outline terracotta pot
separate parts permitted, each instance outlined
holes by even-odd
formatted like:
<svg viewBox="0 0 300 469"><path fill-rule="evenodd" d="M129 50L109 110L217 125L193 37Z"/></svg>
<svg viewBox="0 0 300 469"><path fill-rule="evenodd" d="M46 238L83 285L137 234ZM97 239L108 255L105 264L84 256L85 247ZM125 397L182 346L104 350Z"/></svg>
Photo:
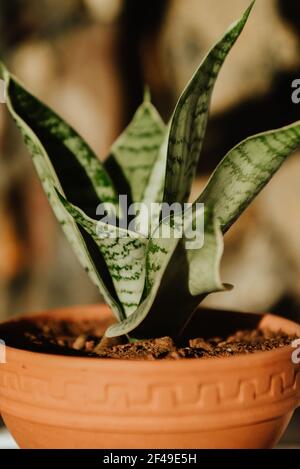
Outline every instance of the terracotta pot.
<svg viewBox="0 0 300 469"><path fill-rule="evenodd" d="M277 443L289 422L293 412L300 402L300 365L292 364L293 347L287 346L276 350L232 357L203 360L155 361L128 361L60 356L38 353L7 347L7 364L0 364L0 410L5 423L21 448L271 448ZM300 326L287 320L270 315L261 316L204 310L197 315L197 334L206 335L214 331L214 335L232 330L259 326L300 335ZM110 314L105 306L83 306L42 313L36 316L77 321L102 317L104 327L108 325ZM8 331L17 327L20 318L0 325L0 337L4 338Z"/></svg>

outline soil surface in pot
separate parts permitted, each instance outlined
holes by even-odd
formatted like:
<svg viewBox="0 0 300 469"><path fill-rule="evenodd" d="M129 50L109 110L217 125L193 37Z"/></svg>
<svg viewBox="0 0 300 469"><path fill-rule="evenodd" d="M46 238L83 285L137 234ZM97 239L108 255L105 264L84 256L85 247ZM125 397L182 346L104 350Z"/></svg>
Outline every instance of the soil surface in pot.
<svg viewBox="0 0 300 469"><path fill-rule="evenodd" d="M2 331L3 338L8 346L44 353L79 356L89 356L101 358L111 358L139 360L153 360L191 358L206 359L214 357L226 357L241 354L246 354L270 350L288 345L297 337L290 336L282 332L275 333L268 330L240 330L227 337L214 337L206 339L200 337L188 340L184 343L177 344L169 337L145 340L139 340L128 343L126 338L106 339L102 340L101 324L96 321L73 322L69 321L35 320L25 319L17 322L6 330Z"/></svg>

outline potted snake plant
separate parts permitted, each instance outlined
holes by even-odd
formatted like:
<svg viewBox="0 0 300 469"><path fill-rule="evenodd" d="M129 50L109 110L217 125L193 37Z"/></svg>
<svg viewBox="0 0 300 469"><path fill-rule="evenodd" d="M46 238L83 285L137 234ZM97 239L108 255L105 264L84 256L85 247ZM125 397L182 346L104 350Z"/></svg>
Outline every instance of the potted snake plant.
<svg viewBox="0 0 300 469"><path fill-rule="evenodd" d="M30 93L2 64L1 73L6 88L8 109L21 133L53 210L79 260L99 290L107 305L80 306L18 317L0 325L0 338L6 342L6 363L0 364L0 413L21 448L234 448L272 447L278 441L300 401L300 365L292 360L292 340L300 335L300 326L282 318L269 315L235 313L203 309L198 306L208 294L229 289L220 279L219 269L223 247L223 236L287 158L300 144L300 122L247 138L227 153L214 171L203 192L189 205L189 197L205 134L212 91L223 62L243 30L251 10L252 4L240 19L233 24L207 54L179 99L169 124L165 125L151 102L148 92L130 124L113 145L106 161L103 165L87 144L67 123ZM124 200L129 203L132 210L129 214Z"/></svg>

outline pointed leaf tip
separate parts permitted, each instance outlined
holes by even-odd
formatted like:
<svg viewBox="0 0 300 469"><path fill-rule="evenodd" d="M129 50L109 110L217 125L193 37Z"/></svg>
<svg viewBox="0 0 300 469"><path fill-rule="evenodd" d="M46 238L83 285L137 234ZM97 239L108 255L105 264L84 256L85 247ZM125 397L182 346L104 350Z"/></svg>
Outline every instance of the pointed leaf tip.
<svg viewBox="0 0 300 469"><path fill-rule="evenodd" d="M215 213L220 222L224 234L265 186L290 154L300 146L300 120L290 125L277 129L265 132L251 136L241 142L228 152L216 168L208 182L204 190L197 200L198 203L211 204L214 206Z"/></svg>
<svg viewBox="0 0 300 469"><path fill-rule="evenodd" d="M256 0L253 0L251 3L240 18L231 25L229 29L230 30L239 25L239 31L242 32L247 22L253 8Z"/></svg>
<svg viewBox="0 0 300 469"><path fill-rule="evenodd" d="M159 155L159 151L165 136L166 129L165 125L156 109L150 101L150 91L146 86L143 103L138 108L128 126L112 145L110 155L105 164L106 168L112 173L117 180L117 186L120 194L128 194L133 202L141 202L149 182L153 167Z"/></svg>
<svg viewBox="0 0 300 469"><path fill-rule="evenodd" d="M224 61L243 30L253 6L253 2L241 17L231 25L222 37L212 47L202 61L194 75L186 87L178 101L171 122L170 135L168 145L165 182L163 198L164 202L171 204L175 202L184 203L188 200L203 144L207 126L210 104L214 86Z"/></svg>
<svg viewBox="0 0 300 469"><path fill-rule="evenodd" d="M256 2L256 0L253 0L250 4L248 8L246 10L244 14L244 17L247 22L247 20Z"/></svg>
<svg viewBox="0 0 300 469"><path fill-rule="evenodd" d="M144 93L143 102L146 103L151 103L151 93L149 85L145 85L144 89Z"/></svg>

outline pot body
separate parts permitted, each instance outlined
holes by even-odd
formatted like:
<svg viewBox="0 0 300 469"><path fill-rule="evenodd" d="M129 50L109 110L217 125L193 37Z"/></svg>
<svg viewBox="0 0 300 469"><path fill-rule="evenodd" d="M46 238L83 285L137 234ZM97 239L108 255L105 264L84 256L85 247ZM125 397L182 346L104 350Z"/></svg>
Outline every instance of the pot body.
<svg viewBox="0 0 300 469"><path fill-rule="evenodd" d="M292 355L294 348L287 346L276 350L232 357L199 360L157 361L129 361L60 356L31 352L6 346L6 363L0 364L0 412L9 430L21 448L238 448L271 448L278 442L290 420L293 412L300 403L300 365L293 363ZM38 314L37 317L48 317L73 321L102 318L104 328L111 318L108 308L96 305L92 306L69 308ZM284 319L266 314L260 321L262 326L274 330L281 330L300 336L300 326ZM17 323L17 319L0 325L0 338L6 327ZM215 312L211 311L210 316L213 322Z"/></svg>

